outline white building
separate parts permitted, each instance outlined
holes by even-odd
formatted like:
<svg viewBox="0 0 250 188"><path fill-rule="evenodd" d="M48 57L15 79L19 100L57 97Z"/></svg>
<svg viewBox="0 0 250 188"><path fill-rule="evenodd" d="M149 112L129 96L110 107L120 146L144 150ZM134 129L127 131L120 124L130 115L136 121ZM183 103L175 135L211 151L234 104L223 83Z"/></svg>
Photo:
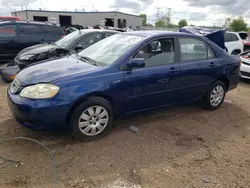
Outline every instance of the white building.
<svg viewBox="0 0 250 188"><path fill-rule="evenodd" d="M35 10L24 10L20 11L12 12L12 16L17 16L24 20L37 21L42 21L55 22L63 26L76 25L81 25L85 27L97 25L101 25L103 24L107 26L123 28L125 27L135 29L138 27L142 26L142 20L139 16L115 11L103 12L79 12L59 11L55 11Z"/></svg>

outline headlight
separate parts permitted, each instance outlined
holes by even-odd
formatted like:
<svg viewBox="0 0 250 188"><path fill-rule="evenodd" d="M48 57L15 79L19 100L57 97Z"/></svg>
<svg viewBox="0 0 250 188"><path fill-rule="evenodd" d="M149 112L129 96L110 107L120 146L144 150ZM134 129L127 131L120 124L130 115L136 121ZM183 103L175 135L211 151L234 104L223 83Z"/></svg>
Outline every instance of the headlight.
<svg viewBox="0 0 250 188"><path fill-rule="evenodd" d="M26 55L20 56L20 58L18 59L23 60L29 60L34 58L36 56L33 54L28 54Z"/></svg>
<svg viewBox="0 0 250 188"><path fill-rule="evenodd" d="M58 92L59 91L59 87L55 85L49 84L38 84L36 85L28 86L23 89L22 90L20 94L21 98L22 97L33 99L46 99L54 97Z"/></svg>

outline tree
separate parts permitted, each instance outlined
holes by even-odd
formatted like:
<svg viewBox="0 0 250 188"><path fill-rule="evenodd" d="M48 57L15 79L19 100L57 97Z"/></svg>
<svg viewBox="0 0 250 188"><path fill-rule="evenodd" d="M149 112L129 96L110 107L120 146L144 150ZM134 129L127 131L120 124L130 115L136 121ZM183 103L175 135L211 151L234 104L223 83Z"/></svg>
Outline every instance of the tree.
<svg viewBox="0 0 250 188"><path fill-rule="evenodd" d="M180 28L188 25L187 21L184 19L183 19L179 21L178 26Z"/></svg>
<svg viewBox="0 0 250 188"><path fill-rule="evenodd" d="M156 27L166 27L165 21L162 19L160 19L156 21L155 24Z"/></svg>
<svg viewBox="0 0 250 188"><path fill-rule="evenodd" d="M247 24L244 20L242 16L238 17L237 19L233 19L230 24L229 26L230 30L235 31L233 32L243 31L247 31Z"/></svg>
<svg viewBox="0 0 250 188"><path fill-rule="evenodd" d="M140 14L140 16L142 19L142 26L147 26L147 15L145 14Z"/></svg>

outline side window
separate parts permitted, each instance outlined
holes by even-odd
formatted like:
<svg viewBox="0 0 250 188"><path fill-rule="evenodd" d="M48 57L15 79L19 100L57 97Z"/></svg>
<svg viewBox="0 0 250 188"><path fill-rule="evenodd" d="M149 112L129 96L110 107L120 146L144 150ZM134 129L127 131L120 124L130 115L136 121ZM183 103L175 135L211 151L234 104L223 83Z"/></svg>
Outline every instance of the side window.
<svg viewBox="0 0 250 188"><path fill-rule="evenodd" d="M235 34L231 34L232 36L232 41L238 41L239 40L237 36Z"/></svg>
<svg viewBox="0 0 250 188"><path fill-rule="evenodd" d="M180 38L179 41L181 49L181 61L184 62L189 61L202 60L210 58L214 58L214 54L210 48L203 42L197 39L191 38Z"/></svg>
<svg viewBox="0 0 250 188"><path fill-rule="evenodd" d="M138 52L135 56L135 58L144 58L145 62L145 67L149 67L160 66L170 64L175 62L175 56L174 39L172 38L165 38L167 39L163 39L155 40L143 46Z"/></svg>
<svg viewBox="0 0 250 188"><path fill-rule="evenodd" d="M104 33L104 38L106 38L111 36L115 34L116 33Z"/></svg>
<svg viewBox="0 0 250 188"><path fill-rule="evenodd" d="M83 47L84 48L85 48L101 40L102 40L102 34L100 33L95 33L93 34L92 34L85 36L78 41L75 45L75 46L78 45L82 45Z"/></svg>
<svg viewBox="0 0 250 188"><path fill-rule="evenodd" d="M0 37L15 37L16 35L16 25L3 25L5 26L0 26Z"/></svg>
<svg viewBox="0 0 250 188"><path fill-rule="evenodd" d="M28 24L20 24L20 35L41 35L45 33L44 31L44 27L42 25Z"/></svg>
<svg viewBox="0 0 250 188"><path fill-rule="evenodd" d="M225 36L225 42L229 42L238 41L239 40L237 36L237 35L230 33L225 33L224 38Z"/></svg>
<svg viewBox="0 0 250 188"><path fill-rule="evenodd" d="M59 27L53 26L45 26L45 30L47 34L52 35L60 36L63 35L63 29Z"/></svg>
<svg viewBox="0 0 250 188"><path fill-rule="evenodd" d="M230 42L231 40L231 35L229 33L225 33L224 36L225 43L226 42Z"/></svg>

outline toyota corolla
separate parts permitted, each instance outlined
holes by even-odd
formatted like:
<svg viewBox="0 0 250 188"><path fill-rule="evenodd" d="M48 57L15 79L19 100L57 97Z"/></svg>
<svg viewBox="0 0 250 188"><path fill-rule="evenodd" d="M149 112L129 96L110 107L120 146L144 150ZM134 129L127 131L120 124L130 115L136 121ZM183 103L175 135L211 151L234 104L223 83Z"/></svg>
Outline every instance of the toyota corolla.
<svg viewBox="0 0 250 188"><path fill-rule="evenodd" d="M139 31L117 34L98 42L79 53L52 60L26 68L18 74L8 90L8 96L9 106L16 120L25 126L35 129L69 128L73 136L84 141L93 140L105 136L112 128L112 124L115 117L155 109L172 105L194 101L201 101L204 107L211 110L217 109L223 102L226 92L236 87L240 79L239 73L241 60L236 56L229 56L225 51L205 37L176 32Z"/></svg>

